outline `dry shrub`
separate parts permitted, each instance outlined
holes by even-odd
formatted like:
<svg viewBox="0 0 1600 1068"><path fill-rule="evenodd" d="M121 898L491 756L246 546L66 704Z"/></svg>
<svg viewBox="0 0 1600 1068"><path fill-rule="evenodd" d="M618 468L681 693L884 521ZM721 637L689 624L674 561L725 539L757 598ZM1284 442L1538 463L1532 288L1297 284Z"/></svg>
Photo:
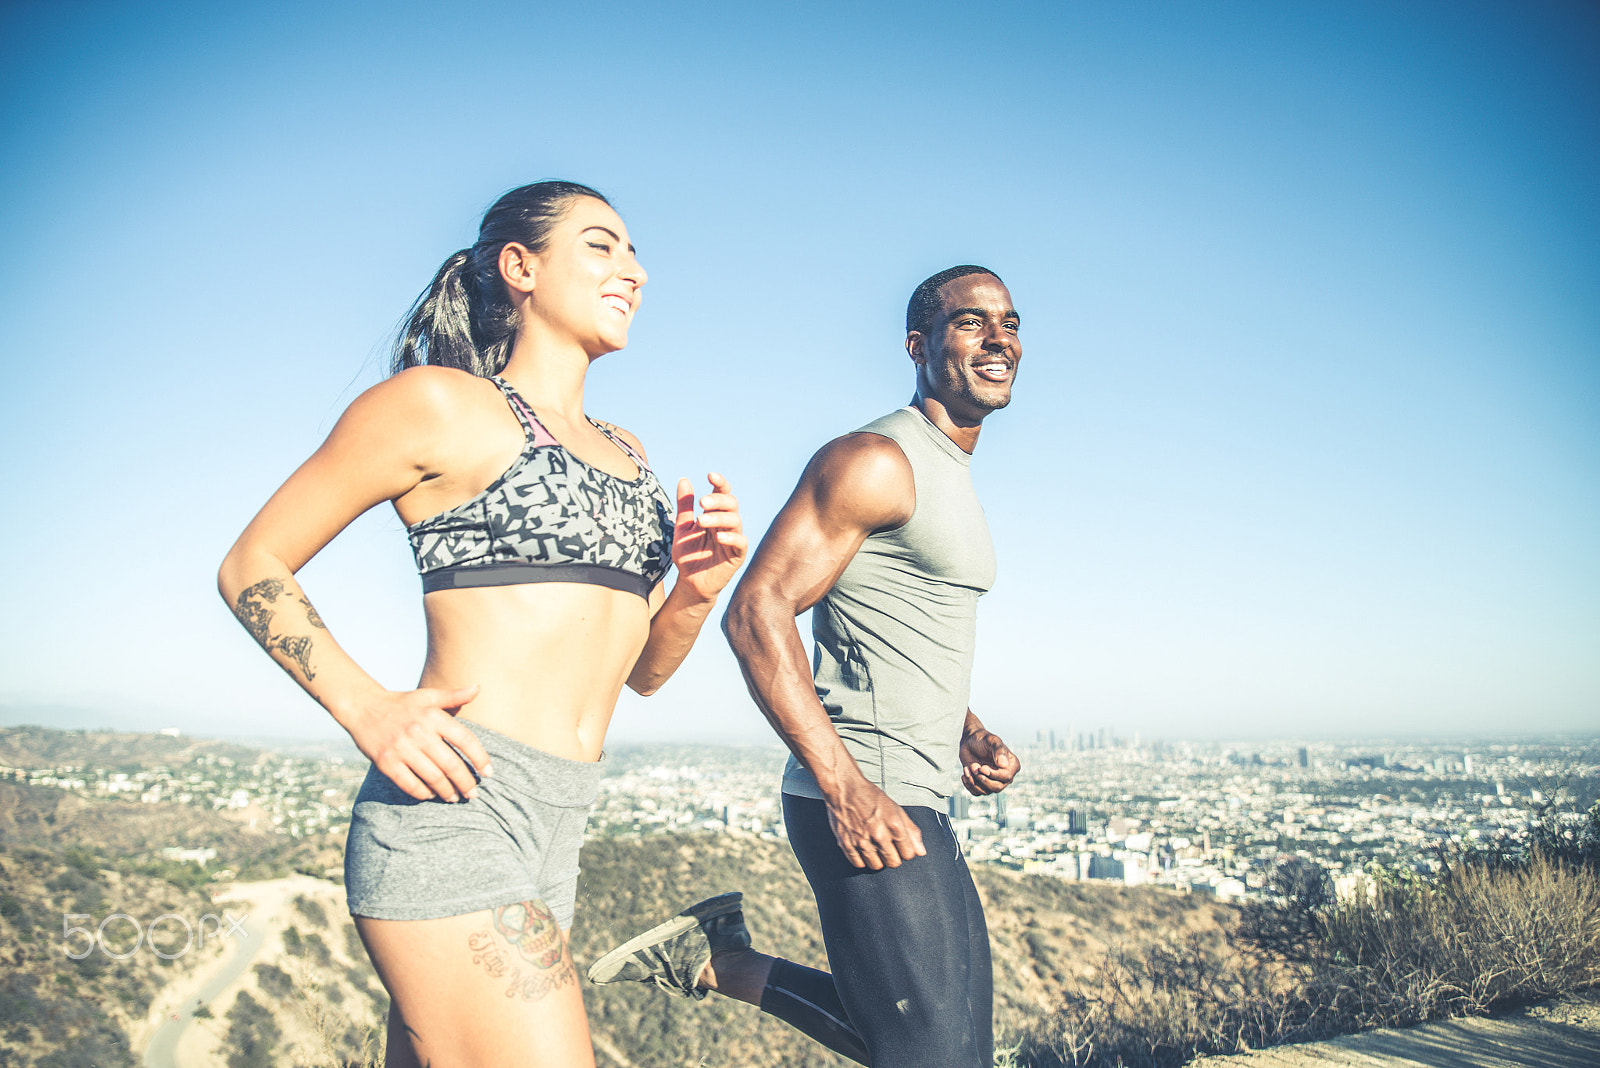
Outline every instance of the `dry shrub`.
<svg viewBox="0 0 1600 1068"><path fill-rule="evenodd" d="M1476 1015L1574 990L1600 981L1600 877L1591 869L1575 867L1540 851L1518 865L1457 863L1435 881L1388 879L1360 889L1352 900L1324 913L1322 939L1333 959L1325 967L1339 981L1359 1026L1401 1026L1444 1016Z"/></svg>
<svg viewBox="0 0 1600 1068"><path fill-rule="evenodd" d="M380 1068L385 1062L385 1027L381 1016L377 1026L358 1028L325 996L323 986L309 966L302 962L295 962L292 989L296 1009L311 1031L318 1045L313 1068Z"/></svg>
<svg viewBox="0 0 1600 1068"><path fill-rule="evenodd" d="M1034 1020L1020 1035L1018 1062L1037 1068L1064 1066L1118 1066L1122 1068L1162 1068L1184 1064L1198 1052L1228 1052L1318 1036L1318 1017L1298 992L1305 966L1242 955L1223 956L1207 952L1196 940L1177 947L1153 947L1134 952L1109 952L1090 981L1077 992L1068 996L1055 1014Z"/></svg>
<svg viewBox="0 0 1600 1068"><path fill-rule="evenodd" d="M1050 1015L1033 1019L1019 1035L1016 1062L1038 1068L1165 1068L1184 1064L1197 1054L1226 1053L1450 1016L1481 1014L1600 983L1600 871L1537 850L1515 863L1454 863L1436 881L1389 872L1345 902L1332 902L1322 881L1298 864L1279 872L1277 904L1247 907L1233 935L1235 954L1208 952L1200 943L1108 955L1093 978Z"/></svg>

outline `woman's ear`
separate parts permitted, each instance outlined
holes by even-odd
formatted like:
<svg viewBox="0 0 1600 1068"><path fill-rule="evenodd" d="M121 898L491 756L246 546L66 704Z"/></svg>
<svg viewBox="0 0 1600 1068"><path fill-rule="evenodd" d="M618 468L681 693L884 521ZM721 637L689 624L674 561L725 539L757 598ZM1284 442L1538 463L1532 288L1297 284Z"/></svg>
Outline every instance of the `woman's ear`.
<svg viewBox="0 0 1600 1068"><path fill-rule="evenodd" d="M511 242L502 247L498 260L499 270L503 280L513 291L528 294L532 293L535 287L536 262L534 254L521 243Z"/></svg>

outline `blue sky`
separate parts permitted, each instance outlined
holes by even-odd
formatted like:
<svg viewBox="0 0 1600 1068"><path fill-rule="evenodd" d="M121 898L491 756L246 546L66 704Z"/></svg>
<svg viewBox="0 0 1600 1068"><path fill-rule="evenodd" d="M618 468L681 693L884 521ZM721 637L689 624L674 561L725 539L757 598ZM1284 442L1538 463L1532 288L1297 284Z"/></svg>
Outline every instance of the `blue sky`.
<svg viewBox="0 0 1600 1068"><path fill-rule="evenodd" d="M983 262L1005 277L1026 320L1017 400L986 427L973 467L1000 553L999 583L982 605L973 707L1010 738L1075 724L1172 738L1594 729L1600 722L1600 11L1585 3L1082 3L971 5L373 4L188 4L10 3L0 14L0 313L6 326L0 443L14 462L1 544L10 609L0 621L0 720L186 728L201 733L312 735L337 729L249 642L212 591L216 562L257 507L380 371L393 323L500 191L542 177L570 177L607 191L625 218L652 279L628 349L603 359L590 378L589 409L638 433L663 477L728 473L759 535L817 445L905 401L911 388L901 332L905 299L918 280L952 263ZM423 650L418 588L398 519L375 510L308 566L301 578L337 636L387 686L413 685ZM624 698L613 739L766 738L720 639L710 634L675 681L650 701Z"/></svg>

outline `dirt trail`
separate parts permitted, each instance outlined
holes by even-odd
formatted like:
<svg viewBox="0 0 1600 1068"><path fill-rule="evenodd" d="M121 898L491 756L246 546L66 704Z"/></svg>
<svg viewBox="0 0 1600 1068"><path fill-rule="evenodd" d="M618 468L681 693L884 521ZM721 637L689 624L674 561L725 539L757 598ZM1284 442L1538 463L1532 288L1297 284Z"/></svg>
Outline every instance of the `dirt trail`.
<svg viewBox="0 0 1600 1068"><path fill-rule="evenodd" d="M1600 1068L1600 990L1594 990L1530 1007L1502 1017L1444 1021L1402 1030L1381 1030L1322 1042L1195 1060L1189 1068Z"/></svg>
<svg viewBox="0 0 1600 1068"><path fill-rule="evenodd" d="M224 959L162 991L154 1003L141 1041L134 1048L145 1048L143 1063L149 1068L212 1068L226 1059L219 1049L219 1035L213 1030L191 1026L195 1006L200 1003L224 1012L238 991L249 982L248 967L260 957L265 946L275 946L289 920L292 899L298 894L317 896L329 893L329 884L300 874L278 880L229 884L217 894L218 911L231 910L231 915L240 916L247 934Z"/></svg>

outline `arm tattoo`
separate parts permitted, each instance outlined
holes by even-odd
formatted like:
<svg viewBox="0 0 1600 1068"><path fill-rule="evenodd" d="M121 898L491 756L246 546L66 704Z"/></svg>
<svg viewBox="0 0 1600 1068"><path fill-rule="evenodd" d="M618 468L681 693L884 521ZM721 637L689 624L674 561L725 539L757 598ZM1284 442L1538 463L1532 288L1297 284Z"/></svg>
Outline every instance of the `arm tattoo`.
<svg viewBox="0 0 1600 1068"><path fill-rule="evenodd" d="M576 973L567 955L561 930L548 907L542 901L532 900L492 909L493 931L485 930L469 935L468 942L474 964L481 964L491 976L509 980L504 996L536 1001L556 989L576 982Z"/></svg>
<svg viewBox="0 0 1600 1068"><path fill-rule="evenodd" d="M270 627L276 613L269 605L275 604L285 588L283 580L269 577L240 592L235 603L235 614L259 644L269 652L277 651L297 664L308 682L316 678L309 662L313 643L311 637L288 635L273 637ZM326 629L316 611L304 597L298 597L307 610L307 618L317 629Z"/></svg>
<svg viewBox="0 0 1600 1068"><path fill-rule="evenodd" d="M280 579L270 578L261 581L242 591L236 599L235 614L262 647L267 647L270 635L270 623L275 613L265 605L275 603L285 587Z"/></svg>
<svg viewBox="0 0 1600 1068"><path fill-rule="evenodd" d="M298 598L305 608L307 617L312 626L318 629L326 629L325 625L317 611L303 595Z"/></svg>
<svg viewBox="0 0 1600 1068"><path fill-rule="evenodd" d="M274 640L270 648L281 652L297 664L309 682L316 676L310 665L310 658L312 639L304 636L284 636Z"/></svg>

